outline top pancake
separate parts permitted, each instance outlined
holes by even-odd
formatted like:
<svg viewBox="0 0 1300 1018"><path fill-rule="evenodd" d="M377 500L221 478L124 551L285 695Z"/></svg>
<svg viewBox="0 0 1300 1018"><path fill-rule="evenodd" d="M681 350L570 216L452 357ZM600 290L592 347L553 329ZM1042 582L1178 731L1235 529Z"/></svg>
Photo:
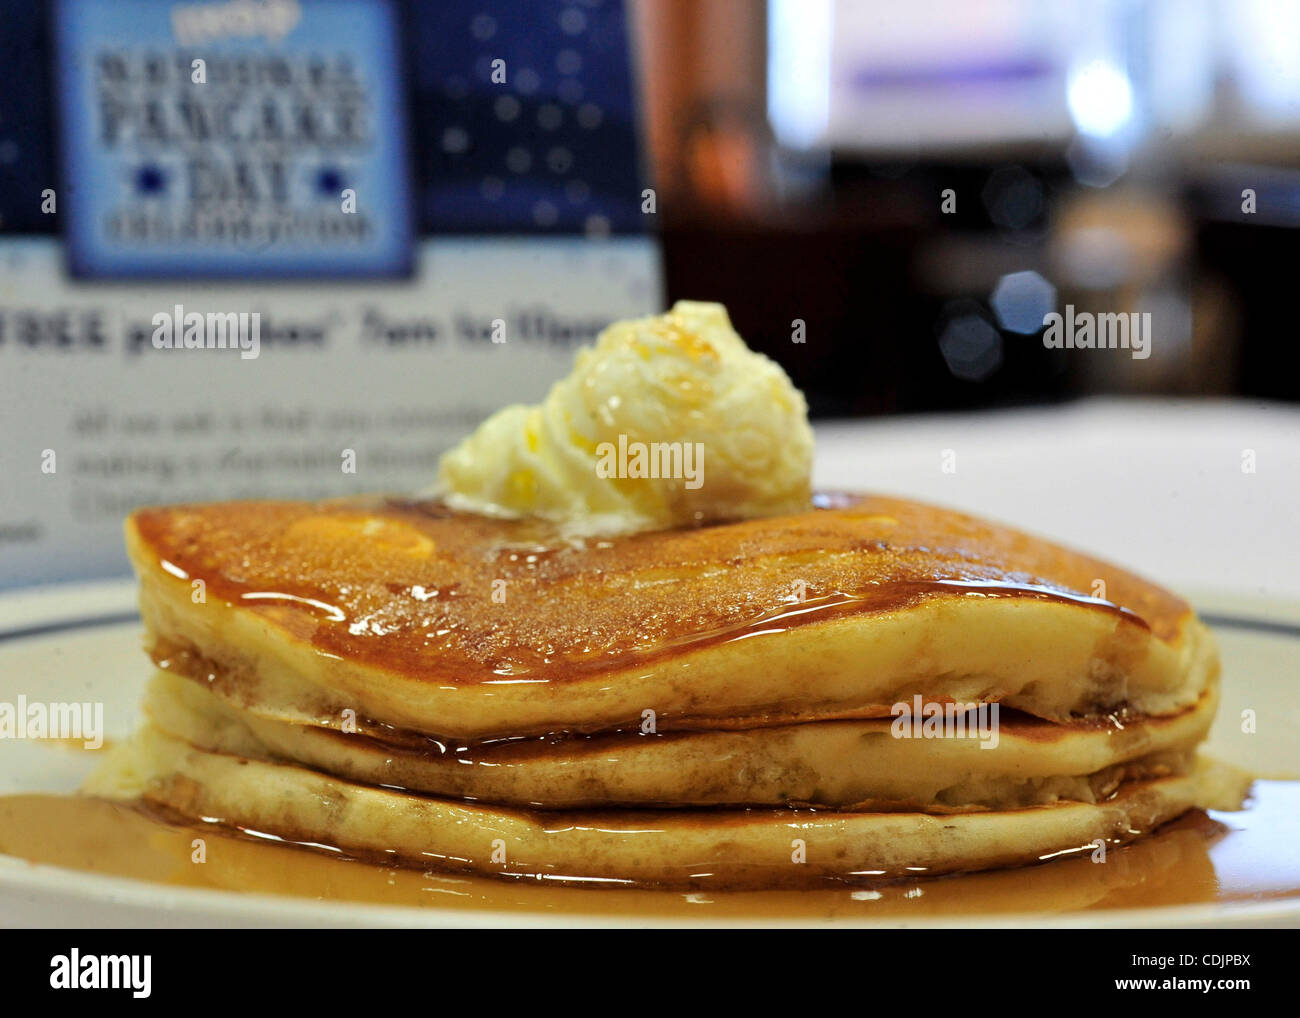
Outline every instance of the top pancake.
<svg viewBox="0 0 1300 1018"><path fill-rule="evenodd" d="M1023 533L945 509L879 496L831 495L806 513L683 530L566 543L546 524L453 513L439 504L377 499L324 502L235 502L138 510L127 522L127 544L141 581L144 614L154 640L185 648L250 687L249 697L277 701L285 711L330 712L349 707L386 724L468 738L566 729L587 730L638 725L647 709L684 727L729 727L848 716L880 716L915 693L942 699L998 699L1048 718L1111 712L1168 713L1196 701L1214 654L1186 602L1127 571ZM193 580L207 585L203 602L192 596Z"/></svg>

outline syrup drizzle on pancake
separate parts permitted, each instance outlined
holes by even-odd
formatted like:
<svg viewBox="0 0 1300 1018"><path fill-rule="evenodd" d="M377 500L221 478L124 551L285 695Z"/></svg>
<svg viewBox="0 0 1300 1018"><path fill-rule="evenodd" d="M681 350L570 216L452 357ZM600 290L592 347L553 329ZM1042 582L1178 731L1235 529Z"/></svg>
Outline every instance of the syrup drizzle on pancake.
<svg viewBox="0 0 1300 1018"><path fill-rule="evenodd" d="M763 637L845 615L892 611L934 598L965 597L1049 600L1101 611L1167 641L1176 637L1192 610L1180 599L1117 567L973 517L898 499L838 494L818 496L819 510L793 516L573 543L563 543L550 523L491 519L454 513L439 503L374 498L320 503L233 503L139 511L133 518L141 539L164 571L182 580L202 579L211 595L268 617L324 653L449 685L547 683L658 660L709 645ZM492 601L494 582L510 590L510 605ZM1106 583L1107 598L1089 595L1099 578Z"/></svg>

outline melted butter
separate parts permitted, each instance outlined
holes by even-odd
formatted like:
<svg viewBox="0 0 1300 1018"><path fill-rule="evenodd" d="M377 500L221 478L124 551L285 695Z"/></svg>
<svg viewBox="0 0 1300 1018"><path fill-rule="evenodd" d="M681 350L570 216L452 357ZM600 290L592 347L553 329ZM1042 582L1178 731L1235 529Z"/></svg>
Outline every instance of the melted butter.
<svg viewBox="0 0 1300 1018"><path fill-rule="evenodd" d="M1300 897L1300 781L1257 781L1247 810L1232 813L1192 812L1126 847L1109 849L1106 863L1092 863L1089 852L1069 855L1032 866L956 876L794 891L730 892L676 892L640 889L557 886L532 878L512 881L456 875L354 860L324 846L309 848L209 825L179 824L129 804L80 797L20 796L0 798L0 852L34 862L179 886L285 895L328 901L502 912L728 920L913 919L1023 913L1054 913L1176 905L1249 903ZM193 863L193 840L206 840L206 862Z"/></svg>

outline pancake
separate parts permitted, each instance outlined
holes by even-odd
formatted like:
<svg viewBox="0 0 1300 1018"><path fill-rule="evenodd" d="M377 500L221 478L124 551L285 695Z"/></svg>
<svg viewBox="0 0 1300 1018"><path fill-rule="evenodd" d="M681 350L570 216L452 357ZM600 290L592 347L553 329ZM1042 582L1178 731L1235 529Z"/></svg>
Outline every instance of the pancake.
<svg viewBox="0 0 1300 1018"><path fill-rule="evenodd" d="M1031 536L949 510L881 496L827 495L808 513L595 540L563 540L553 525L456 513L439 503L377 499L328 502L238 502L139 510L127 522L127 546L141 583L141 605L154 659L194 671L230 699L279 720L327 724L355 715L363 729L386 726L460 741L636 729L650 716L658 732L740 730L832 720L888 717L893 704L921 695L930 700L994 703L1052 721L1111 716L1136 719L1177 714L1198 703L1217 666L1213 641L1185 601L1117 567Z"/></svg>
<svg viewBox="0 0 1300 1018"><path fill-rule="evenodd" d="M303 843L334 846L349 854L447 870L535 880L691 888L800 886L831 879L863 882L991 868L1091 850L1096 842L1125 843L1195 806L1239 805L1247 780L1238 773L1202 760L1186 774L1126 783L1102 803L1063 802L1026 808L939 816L912 812L853 812L804 809L596 810L535 813L496 806L473 805L345 781L302 767L198 750L149 724L114 750L88 792L113 795L142 795L150 802L189 817L216 819L227 825Z"/></svg>
<svg viewBox="0 0 1300 1018"><path fill-rule="evenodd" d="M797 514L619 536L574 538L554 523L461 513L438 501L235 502L138 510L126 523L127 547L139 580L148 651L158 667L146 699L147 724L108 757L86 791L140 797L171 814L366 857L505 877L673 887L799 886L828 879L864 881L1036 862L1103 841L1119 845L1196 806L1238 807L1244 779L1195 755L1217 710L1219 662L1212 638L1185 601L1129 572L1035 537L945 509L883 496L828 494ZM940 710L972 731L897 729L900 706Z"/></svg>
<svg viewBox="0 0 1300 1018"><path fill-rule="evenodd" d="M567 809L597 806L815 806L840 809L917 810L934 813L1013 808L1067 800L1096 803L1111 794L1121 782L1185 772L1196 745L1205 738L1217 707L1217 681L1208 687L1197 704L1176 715L1121 724L1111 720L1056 723L1000 711L994 738L932 738L916 742L894 737L891 720L846 720L731 731L697 731L650 735L627 733L513 740L468 746L428 739L397 741L268 719L228 703L203 684L160 670L149 684L145 705L150 721L161 730L200 749L275 762L294 762L347 780L460 799L536 809Z"/></svg>

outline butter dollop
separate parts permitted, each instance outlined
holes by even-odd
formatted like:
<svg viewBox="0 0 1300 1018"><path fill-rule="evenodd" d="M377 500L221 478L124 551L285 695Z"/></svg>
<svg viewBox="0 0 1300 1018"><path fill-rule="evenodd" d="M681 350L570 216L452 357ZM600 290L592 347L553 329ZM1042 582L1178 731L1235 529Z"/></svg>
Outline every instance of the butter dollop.
<svg viewBox="0 0 1300 1018"><path fill-rule="evenodd" d="M721 304L681 301L665 314L614 323L601 333L595 345L578 351L572 373L554 384L541 405L511 405L490 416L477 430L441 458L433 492L454 508L493 516L542 518L558 523L570 535L604 535L798 512L810 507L813 439L804 398L777 363L745 346Z"/></svg>

